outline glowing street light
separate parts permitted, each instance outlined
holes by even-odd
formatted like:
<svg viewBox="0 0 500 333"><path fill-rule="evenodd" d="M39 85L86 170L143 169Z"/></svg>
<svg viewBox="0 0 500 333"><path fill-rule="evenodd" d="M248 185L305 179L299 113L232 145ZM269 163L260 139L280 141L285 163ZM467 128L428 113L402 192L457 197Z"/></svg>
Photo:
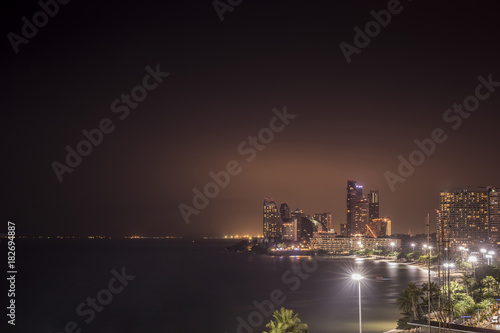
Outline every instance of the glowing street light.
<svg viewBox="0 0 500 333"><path fill-rule="evenodd" d="M416 244L415 243L411 243L412 251L413 252Z"/></svg>
<svg viewBox="0 0 500 333"><path fill-rule="evenodd" d="M477 261L477 257L475 256L470 256L469 258L469 262L471 262L473 267L474 275L474 280L476 276L475 275L475 264Z"/></svg>
<svg viewBox="0 0 500 333"><path fill-rule="evenodd" d="M487 258L487 264L490 265L490 260L492 257L492 255L488 254L484 256Z"/></svg>
<svg viewBox="0 0 500 333"><path fill-rule="evenodd" d="M351 275L351 277L353 280L358 282L358 287L359 293L358 291L359 314L359 332L362 333L362 321L361 302L361 280L365 277L360 274L356 273Z"/></svg>
<svg viewBox="0 0 500 333"><path fill-rule="evenodd" d="M393 242L390 243L391 247L391 252L394 252L394 247L395 243Z"/></svg>
<svg viewBox="0 0 500 333"><path fill-rule="evenodd" d="M460 250L462 259L462 261L464 257L464 253L465 247L461 246L458 248Z"/></svg>
<svg viewBox="0 0 500 333"><path fill-rule="evenodd" d="M480 251L483 255L483 260L485 257L485 253L486 255L487 250L483 248L484 249L480 249Z"/></svg>
<svg viewBox="0 0 500 333"><path fill-rule="evenodd" d="M443 266L447 268L453 268L455 266L454 263L444 263Z"/></svg>

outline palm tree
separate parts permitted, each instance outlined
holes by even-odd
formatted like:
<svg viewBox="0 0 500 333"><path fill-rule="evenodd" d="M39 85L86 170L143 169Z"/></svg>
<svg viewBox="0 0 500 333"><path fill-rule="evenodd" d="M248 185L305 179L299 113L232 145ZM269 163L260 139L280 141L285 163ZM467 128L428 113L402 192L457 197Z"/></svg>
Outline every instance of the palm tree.
<svg viewBox="0 0 500 333"><path fill-rule="evenodd" d="M273 314L274 319L265 326L270 329L268 333L308 333L308 328L307 324L303 324L299 318L298 319L298 314L293 315L293 310L288 310L282 307L280 310L275 310Z"/></svg>
<svg viewBox="0 0 500 333"><path fill-rule="evenodd" d="M470 288L472 285L474 281L474 280L470 274L466 273L462 273L461 278L463 284L464 284L467 296L468 295L469 295Z"/></svg>
<svg viewBox="0 0 500 333"><path fill-rule="evenodd" d="M489 297L498 296L499 291L500 287L499 283L491 276L487 276L481 280L481 284L485 287L482 290L483 297Z"/></svg>
<svg viewBox="0 0 500 333"><path fill-rule="evenodd" d="M434 282L430 282L430 287L431 301L436 300L438 298L440 291L438 284ZM427 302L427 283L423 283L421 288L423 301Z"/></svg>
<svg viewBox="0 0 500 333"><path fill-rule="evenodd" d="M472 297L464 294L457 294L454 296L453 303L453 310L455 317L457 317L465 315L469 315L473 313L476 307L476 305L473 300Z"/></svg>
<svg viewBox="0 0 500 333"><path fill-rule="evenodd" d="M417 320L419 316L417 306L420 300L421 295L423 294L422 289L418 288L413 282L409 282L407 287L402 290L401 291L397 299L398 304L400 309L405 313L411 313L413 316L413 320Z"/></svg>

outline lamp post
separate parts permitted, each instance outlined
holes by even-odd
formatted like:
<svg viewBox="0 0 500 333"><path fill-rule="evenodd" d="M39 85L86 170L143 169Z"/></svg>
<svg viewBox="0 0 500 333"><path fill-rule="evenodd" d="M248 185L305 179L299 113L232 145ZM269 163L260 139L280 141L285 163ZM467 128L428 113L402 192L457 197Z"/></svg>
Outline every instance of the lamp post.
<svg viewBox="0 0 500 333"><path fill-rule="evenodd" d="M391 247L391 252L394 252L394 247L395 243L393 242L390 243Z"/></svg>
<svg viewBox="0 0 500 333"><path fill-rule="evenodd" d="M412 251L413 253L414 251L416 243L415 245L415 243L411 243Z"/></svg>
<svg viewBox="0 0 500 333"><path fill-rule="evenodd" d="M358 294L359 312L359 332L362 333L362 321L361 302L361 281L364 277L360 274L356 273L351 276L353 280L358 282Z"/></svg>
<svg viewBox="0 0 500 333"><path fill-rule="evenodd" d="M474 279L476 278L475 271L475 264L477 261L477 257L475 256L471 256L470 255L469 260L472 264L474 275Z"/></svg>
<svg viewBox="0 0 500 333"><path fill-rule="evenodd" d="M487 259L487 264L490 265L490 258L492 258L492 255L488 254L485 255L485 256Z"/></svg>
<svg viewBox="0 0 500 333"><path fill-rule="evenodd" d="M485 259L485 255L487 251L487 250L483 248L484 249L480 249L480 251L483 255L483 261Z"/></svg>
<svg viewBox="0 0 500 333"><path fill-rule="evenodd" d="M453 268L455 264L451 263L444 263L443 267L444 266L446 268L445 273L445 282L447 286L447 307L449 317L448 319L450 323L451 321L451 300L450 281L450 268Z"/></svg>

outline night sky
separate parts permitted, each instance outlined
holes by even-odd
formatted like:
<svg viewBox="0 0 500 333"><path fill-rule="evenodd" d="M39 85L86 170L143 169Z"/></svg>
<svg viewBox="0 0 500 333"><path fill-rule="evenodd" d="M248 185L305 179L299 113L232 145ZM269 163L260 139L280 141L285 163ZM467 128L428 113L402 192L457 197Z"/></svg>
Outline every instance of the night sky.
<svg viewBox="0 0 500 333"><path fill-rule="evenodd" d="M369 11L387 10L388 1L243 1L220 19L211 1L72 1L62 6L35 35L19 45L17 55L8 38L10 32L22 36L23 16L31 20L40 9L36 1L2 1L1 109L3 118L5 219L15 222L20 235L189 235L262 234L262 203L266 196L313 214L331 210L335 228L345 221L345 195L347 179L355 179L367 189L380 189L381 216L392 216L394 232L423 232L426 213L434 215L440 189L469 186L500 186L499 153L500 87L496 88L456 130L442 118L446 110L474 95L481 76L500 83L498 3L491 1L402 1L390 22L347 62L339 45L344 42L354 46L355 28L374 20ZM178 207L182 203L193 207L193 188L202 189L211 179L208 173L223 170L231 159L238 162L242 172L230 178L230 183L186 224ZM442 128L447 137L403 183L398 182L393 193L383 174L387 171L397 174L399 154L406 158L417 148L414 140L429 139L434 128ZM60 183L52 165L56 161L64 165L68 145L74 149L85 137L81 131L96 129L105 117L113 131L103 135L102 142L71 171L63 174ZM249 163L237 147L267 126L277 111L296 115ZM163 76L146 82L154 88L133 108L120 101L122 94L130 94L157 65Z"/></svg>

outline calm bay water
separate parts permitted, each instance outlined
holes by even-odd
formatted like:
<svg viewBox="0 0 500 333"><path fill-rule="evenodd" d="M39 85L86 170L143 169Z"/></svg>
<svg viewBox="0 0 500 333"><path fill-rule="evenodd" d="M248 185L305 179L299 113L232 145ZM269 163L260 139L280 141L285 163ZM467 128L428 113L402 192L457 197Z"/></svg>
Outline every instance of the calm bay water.
<svg viewBox="0 0 500 333"><path fill-rule="evenodd" d="M254 303L270 299L270 293L276 289L282 292L284 301L281 305L298 312L302 321L308 324L312 333L340 332L358 332L358 288L349 278L349 273L361 271L367 276L362 285L363 332L380 332L394 328L399 314L396 303L397 294L410 280L419 283L426 281L426 273L413 266L367 260L329 259L302 257L278 257L226 252L222 249L231 243L190 242L175 240L119 240L103 241L81 240L17 240L18 277L16 297L17 311L16 332L64 332L68 322L74 321L83 332L115 333L122 332L152 333L169 332L237 332L238 316L247 322L249 314L254 313L254 320L259 320ZM109 288L109 282L113 278L112 269L121 272L124 267L127 275L135 276L120 293L112 294L112 298L88 324L89 314L81 316L76 313L77 306L89 297L95 298L100 290ZM390 281L378 282L376 276L389 277ZM257 327L248 326L255 332L262 332L263 326ZM293 267L305 267L309 273L303 268L297 274ZM263 315L265 323L270 320ZM248 333L248 328L240 331ZM118 288L118 281L113 287Z"/></svg>

